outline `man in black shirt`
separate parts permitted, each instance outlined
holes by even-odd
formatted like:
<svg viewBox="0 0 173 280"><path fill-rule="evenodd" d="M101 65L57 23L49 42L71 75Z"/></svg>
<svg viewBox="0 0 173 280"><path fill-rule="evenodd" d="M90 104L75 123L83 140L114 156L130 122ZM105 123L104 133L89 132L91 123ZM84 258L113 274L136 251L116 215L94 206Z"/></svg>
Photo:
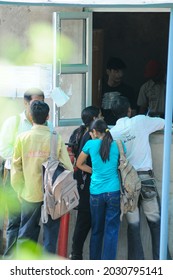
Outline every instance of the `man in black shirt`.
<svg viewBox="0 0 173 280"><path fill-rule="evenodd" d="M103 95L102 100L102 106L101 104L102 109L102 113L104 117L104 119L108 125L114 125L116 121L115 117L112 112L111 109L111 105L117 95L122 95L128 98L128 99L132 105L132 109L136 110L136 99L135 97L133 88L123 82L124 71L126 67L125 63L120 59L115 57L111 57L108 61L107 63L107 67L106 72L108 76L108 80L107 81L103 86L102 91Z"/></svg>

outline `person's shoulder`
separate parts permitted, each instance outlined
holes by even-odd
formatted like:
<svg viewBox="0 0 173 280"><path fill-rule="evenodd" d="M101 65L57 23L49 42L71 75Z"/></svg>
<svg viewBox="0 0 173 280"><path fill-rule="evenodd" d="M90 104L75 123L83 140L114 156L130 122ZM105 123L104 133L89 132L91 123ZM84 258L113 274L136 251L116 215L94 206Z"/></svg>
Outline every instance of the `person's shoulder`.
<svg viewBox="0 0 173 280"><path fill-rule="evenodd" d="M159 122L157 123L161 122L159 123L165 123L165 119L161 118L162 117L157 117L145 116L146 121L155 122Z"/></svg>
<svg viewBox="0 0 173 280"><path fill-rule="evenodd" d="M27 137L30 136L31 132L32 134L31 130L29 130L27 131L21 132L19 135L18 134L16 139L19 141L23 141L29 138Z"/></svg>
<svg viewBox="0 0 173 280"><path fill-rule="evenodd" d="M88 145L88 146L92 145L92 144L94 140L92 139L88 139L85 143L84 145Z"/></svg>
<svg viewBox="0 0 173 280"><path fill-rule="evenodd" d="M142 120L146 118L146 115L142 114L139 114L134 116L130 118L128 119L130 120Z"/></svg>
<svg viewBox="0 0 173 280"><path fill-rule="evenodd" d="M10 122L8 123L15 121L17 117L17 115L14 115L9 117L3 122Z"/></svg>
<svg viewBox="0 0 173 280"><path fill-rule="evenodd" d="M113 134L117 127L117 125L113 125L115 126L112 126L109 130L110 133Z"/></svg>
<svg viewBox="0 0 173 280"><path fill-rule="evenodd" d="M141 86L140 89L147 89L153 86L154 85L155 85L154 81L152 79L148 79L150 80L144 82Z"/></svg>
<svg viewBox="0 0 173 280"><path fill-rule="evenodd" d="M48 120L47 123L47 125L52 133L53 129L54 131L54 127L52 122Z"/></svg>
<svg viewBox="0 0 173 280"><path fill-rule="evenodd" d="M90 139L88 140L87 140L83 147L87 147L88 148L93 147L98 145L98 142L102 141L99 139Z"/></svg>
<svg viewBox="0 0 173 280"><path fill-rule="evenodd" d="M154 123L152 124L157 123L164 124L165 122L165 120L159 117L151 117L146 115L140 114L138 115L137 115L129 119L132 121L132 122L141 124L143 122L145 124L149 125L151 122L151 124Z"/></svg>
<svg viewBox="0 0 173 280"><path fill-rule="evenodd" d="M139 123L140 125L141 122L145 122L146 120L146 115L142 114L138 114L140 115L136 115L130 118L128 118L129 122L134 123Z"/></svg>
<svg viewBox="0 0 173 280"><path fill-rule="evenodd" d="M132 117L124 117L119 119L116 124L113 128L111 128L110 132L112 135L114 139L114 135L118 132L121 132L119 131L126 129L124 128L136 126L139 125L140 127L142 123L145 122L146 118L146 116L141 114L142 115L136 115Z"/></svg>

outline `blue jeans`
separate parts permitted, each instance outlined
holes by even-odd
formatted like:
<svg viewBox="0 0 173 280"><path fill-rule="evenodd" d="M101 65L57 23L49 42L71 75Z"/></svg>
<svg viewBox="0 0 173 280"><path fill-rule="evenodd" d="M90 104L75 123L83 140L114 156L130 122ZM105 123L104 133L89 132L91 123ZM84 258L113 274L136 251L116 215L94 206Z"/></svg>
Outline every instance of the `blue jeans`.
<svg viewBox="0 0 173 280"><path fill-rule="evenodd" d="M145 215L150 229L152 242L152 252L154 261L159 259L160 241L160 204L158 194L156 196L151 199L147 200L148 199L143 199L141 195L139 201L139 207L141 206ZM131 260L143 260L144 258L144 254L141 240L140 231L140 219L139 208L138 208L132 213L127 213L126 216L128 224L128 259ZM144 180L148 180L152 178L149 174L138 175L141 179L141 181Z"/></svg>
<svg viewBox="0 0 173 280"><path fill-rule="evenodd" d="M60 223L60 218L53 221L50 215L48 215L48 222L44 224L43 225L43 244L45 251L55 254L57 250L57 244L59 231Z"/></svg>
<svg viewBox="0 0 173 280"><path fill-rule="evenodd" d="M42 202L35 203L31 203L24 200L22 200L21 207L21 221L17 243L17 248L19 248L19 246L25 245L26 240L31 240L37 243L40 231L40 225L39 225L41 214L41 210ZM48 222L45 224L43 224L43 245L45 250L50 253L55 253L57 249L57 245L58 235L59 231L60 219L54 220L51 219L50 215L48 215Z"/></svg>
<svg viewBox="0 0 173 280"><path fill-rule="evenodd" d="M90 195L91 222L92 223L91 228L90 251L90 260L114 260L116 257L117 245L118 241L118 237L120 222L120 190L115 192L109 192L97 195Z"/></svg>
<svg viewBox="0 0 173 280"><path fill-rule="evenodd" d="M16 193L12 187L10 183L10 170L7 171L5 180L4 185L5 185L4 188L6 196L6 202L8 214L8 222L6 232L6 246L4 254L5 258L6 256L10 256L13 250L15 249L18 236L21 219L21 206Z"/></svg>
<svg viewBox="0 0 173 280"><path fill-rule="evenodd" d="M20 248L23 244L25 245L26 240L32 240L37 244L40 231L40 225L39 225L41 214L41 208L42 202L29 202L22 199L21 206L21 220L18 237L17 244L17 248Z"/></svg>

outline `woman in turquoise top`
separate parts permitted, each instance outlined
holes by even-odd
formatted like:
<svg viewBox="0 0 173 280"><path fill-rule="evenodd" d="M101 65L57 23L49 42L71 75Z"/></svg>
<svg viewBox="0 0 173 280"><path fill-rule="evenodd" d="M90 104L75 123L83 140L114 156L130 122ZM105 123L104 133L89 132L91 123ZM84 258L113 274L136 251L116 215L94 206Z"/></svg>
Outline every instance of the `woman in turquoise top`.
<svg viewBox="0 0 173 280"><path fill-rule="evenodd" d="M116 254L120 221L120 184L118 174L118 169L119 151L116 142L114 141L104 120L98 119L92 123L90 130L92 140L87 141L80 154L77 161L77 167L86 172L91 173L90 194L90 204L92 221L90 245L90 259L95 260L113 260L116 258ZM86 158L90 155L92 163L92 168L86 164Z"/></svg>

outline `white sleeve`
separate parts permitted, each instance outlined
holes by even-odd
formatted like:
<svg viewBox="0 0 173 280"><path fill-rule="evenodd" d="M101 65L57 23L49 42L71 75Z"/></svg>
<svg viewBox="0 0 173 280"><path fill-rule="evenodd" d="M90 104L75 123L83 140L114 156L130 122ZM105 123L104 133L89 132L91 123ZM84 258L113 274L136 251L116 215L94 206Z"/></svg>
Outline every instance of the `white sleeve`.
<svg viewBox="0 0 173 280"><path fill-rule="evenodd" d="M157 117L153 117L145 116L145 120L143 121L145 121L144 126L145 124L145 128L148 132L150 134L156 131L164 129L165 124L165 120L161 118Z"/></svg>
<svg viewBox="0 0 173 280"><path fill-rule="evenodd" d="M112 136L113 140L116 140L117 139L116 135L117 137L117 133L115 129L115 126L110 129L110 133Z"/></svg>
<svg viewBox="0 0 173 280"><path fill-rule="evenodd" d="M16 120L16 116L13 116L6 120L2 126L0 133L0 156L5 159L11 159L13 154L14 145L15 141L15 137L16 133L15 134Z"/></svg>

